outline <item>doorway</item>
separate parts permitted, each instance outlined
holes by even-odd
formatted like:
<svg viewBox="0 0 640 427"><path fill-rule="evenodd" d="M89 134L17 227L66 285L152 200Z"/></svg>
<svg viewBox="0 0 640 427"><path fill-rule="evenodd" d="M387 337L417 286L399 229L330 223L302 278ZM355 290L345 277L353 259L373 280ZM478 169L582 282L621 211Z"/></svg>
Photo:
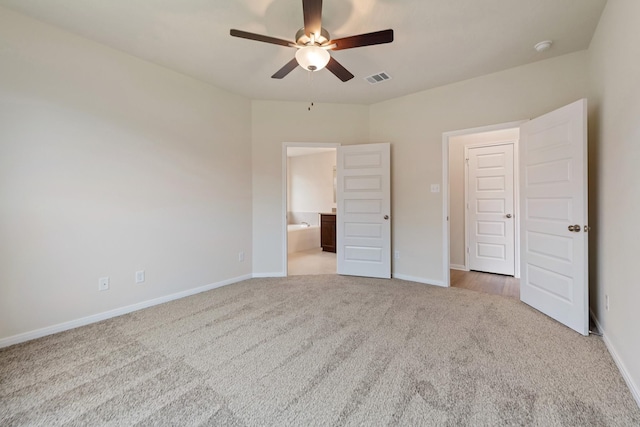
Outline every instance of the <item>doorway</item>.
<svg viewBox="0 0 640 427"><path fill-rule="evenodd" d="M517 199L518 179L517 164L519 129L519 122L455 132L445 136L443 151L446 158L444 165L447 169L445 191L447 201L444 205L446 221L444 241L448 248L446 270L477 271L519 277L519 220Z"/></svg>
<svg viewBox="0 0 640 427"><path fill-rule="evenodd" d="M527 121L461 131L443 133L443 185L445 189L443 203L443 270L446 286L450 286L450 240L451 220L449 163L451 140L457 136L519 127L522 145L517 162L520 168L517 190L522 194L516 198L522 208L523 217L516 211L516 226L520 231L520 241L516 246L522 253L516 268L521 265L520 300L583 335L588 335L588 241L584 233L589 231L587 209L587 99L582 99Z"/></svg>
<svg viewBox="0 0 640 427"><path fill-rule="evenodd" d="M284 270L287 275L335 274L337 270L336 254L322 249L321 243L321 216L334 213L336 208L335 183L336 151L338 144L291 143L283 145L283 161L285 184L284 210L286 223L284 240L285 244L285 261Z"/></svg>
<svg viewBox="0 0 640 427"><path fill-rule="evenodd" d="M390 175L390 143L364 144L355 144L343 147L338 144L306 143L283 143L282 156L282 175L283 275L287 277L289 266L289 250L288 227L290 220L295 222L302 218L306 218L312 221L320 221L319 217L333 216L335 227L335 240L331 242L320 241L322 248L332 248L336 254L336 268L330 272L346 275L381 278L391 278L391 243L390 232L391 228L390 205L391 196ZM301 216L289 210L288 189L290 165L288 150L299 151L317 150L319 148L335 150L335 176L331 167L332 178L330 185L335 208L328 212L326 206L313 209L310 216ZM302 219L300 223L305 229L312 225L310 221ZM319 230L323 240L327 234ZM306 274L319 274L310 271ZM324 172L330 168L323 168Z"/></svg>

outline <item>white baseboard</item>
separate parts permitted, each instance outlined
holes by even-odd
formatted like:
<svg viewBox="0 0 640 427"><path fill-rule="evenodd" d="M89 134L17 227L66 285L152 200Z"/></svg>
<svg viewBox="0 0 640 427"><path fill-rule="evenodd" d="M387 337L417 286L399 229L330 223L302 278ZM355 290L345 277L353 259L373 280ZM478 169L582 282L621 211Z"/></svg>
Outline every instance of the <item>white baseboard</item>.
<svg viewBox="0 0 640 427"><path fill-rule="evenodd" d="M254 273L252 274L252 278L272 278L283 277L287 277L287 274L282 272L275 272L273 273Z"/></svg>
<svg viewBox="0 0 640 427"><path fill-rule="evenodd" d="M83 326L150 307L210 290L253 278L251 274L247 274L218 282L160 297L119 308L58 324L28 332L0 339L0 348L9 346L20 343Z"/></svg>
<svg viewBox="0 0 640 427"><path fill-rule="evenodd" d="M602 337L606 347L611 355L620 372L637 404L640 408L640 388L634 381L630 375L625 365L619 356L614 346L609 340L605 331L594 314L592 310L590 310L591 315L598 329L602 333Z"/></svg>
<svg viewBox="0 0 640 427"><path fill-rule="evenodd" d="M450 264L450 269L466 271L470 271L465 267L467 266L455 264Z"/></svg>
<svg viewBox="0 0 640 427"><path fill-rule="evenodd" d="M447 285L442 281L430 279L427 279L411 276L400 274L392 274L392 277L397 279L415 282L425 284L442 287L447 287Z"/></svg>

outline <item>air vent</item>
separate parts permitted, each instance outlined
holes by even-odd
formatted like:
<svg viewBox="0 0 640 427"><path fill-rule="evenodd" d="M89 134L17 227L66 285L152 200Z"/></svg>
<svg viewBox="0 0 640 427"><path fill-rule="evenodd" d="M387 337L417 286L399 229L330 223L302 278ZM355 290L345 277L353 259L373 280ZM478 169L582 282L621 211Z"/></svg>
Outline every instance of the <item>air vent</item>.
<svg viewBox="0 0 640 427"><path fill-rule="evenodd" d="M375 74L364 78L371 84L375 84L383 82L392 78L385 72L381 72L377 74Z"/></svg>

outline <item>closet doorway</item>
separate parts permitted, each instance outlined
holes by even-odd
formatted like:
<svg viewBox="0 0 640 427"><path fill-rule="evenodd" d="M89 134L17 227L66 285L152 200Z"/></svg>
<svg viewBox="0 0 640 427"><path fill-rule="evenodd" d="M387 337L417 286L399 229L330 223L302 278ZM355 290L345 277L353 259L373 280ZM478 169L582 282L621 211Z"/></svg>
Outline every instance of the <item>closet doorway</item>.
<svg viewBox="0 0 640 427"><path fill-rule="evenodd" d="M451 276L450 282L457 278L467 281L475 277L473 286L482 291L482 281L491 287L497 282L508 281L511 287L519 276L519 260L518 163L519 122L457 132L448 135L444 145L448 180L447 192L448 206L444 207L449 222L443 237L448 244L446 260ZM463 274L464 272L479 273L475 274Z"/></svg>
<svg viewBox="0 0 640 427"><path fill-rule="evenodd" d="M458 193L450 190L450 162L452 141L459 137L514 128L519 128L516 162L520 170L520 178L515 181L516 197L515 228L521 232L516 233L516 277L520 278L520 300L525 303L585 336L589 333L588 284L588 240L585 233L589 231L588 219L587 186L587 100L583 98L527 121L463 131L443 133L443 181L446 189L443 206L443 263L446 285L450 286L450 239L455 231L449 216L455 212L449 201ZM505 216L509 213L503 210Z"/></svg>

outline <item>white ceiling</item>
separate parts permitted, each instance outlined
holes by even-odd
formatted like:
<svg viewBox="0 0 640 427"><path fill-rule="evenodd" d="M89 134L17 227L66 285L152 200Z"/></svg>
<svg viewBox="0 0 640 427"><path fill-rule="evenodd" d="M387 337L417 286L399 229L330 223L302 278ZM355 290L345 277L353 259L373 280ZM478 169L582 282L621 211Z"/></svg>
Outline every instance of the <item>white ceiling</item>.
<svg viewBox="0 0 640 427"><path fill-rule="evenodd" d="M303 23L302 0L1 0L0 4L117 49L253 99L354 103L369 104L419 91L588 48L606 0L324 0L323 25L334 38L392 28L395 33L394 43L332 52L333 56L357 77L343 84L326 69L312 74L311 82L308 73L299 67L282 80L270 79L272 74L294 57L294 49L231 37L228 31L233 28L290 40ZM372 86L363 78L382 71L387 72L393 79ZM548 38L555 42L548 52L538 53L533 48L534 44Z"/></svg>

